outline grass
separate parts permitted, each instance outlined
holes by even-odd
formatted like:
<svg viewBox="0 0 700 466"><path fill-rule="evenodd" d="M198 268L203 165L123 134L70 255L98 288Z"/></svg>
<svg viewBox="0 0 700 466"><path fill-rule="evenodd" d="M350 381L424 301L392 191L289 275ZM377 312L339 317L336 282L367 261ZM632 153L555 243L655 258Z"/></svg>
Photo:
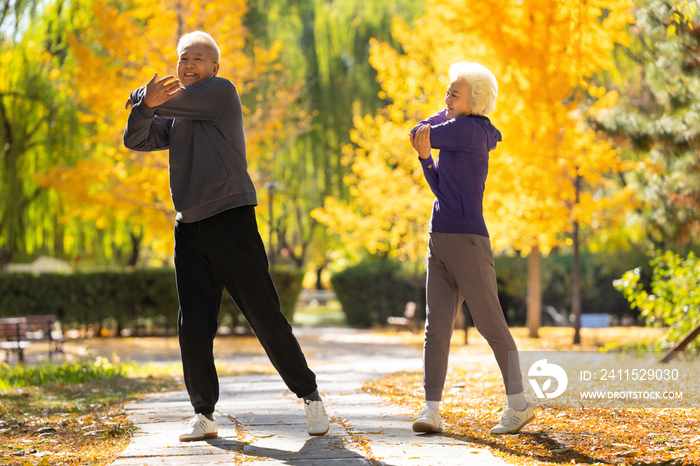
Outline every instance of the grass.
<svg viewBox="0 0 700 466"><path fill-rule="evenodd" d="M321 305L313 307L305 307L297 308L294 313L293 322L295 326L308 327L340 326L345 324L345 316L338 301L333 301L325 305Z"/></svg>
<svg viewBox="0 0 700 466"><path fill-rule="evenodd" d="M98 358L93 361L84 361L72 364L59 364L43 363L37 366L29 366L25 365L11 366L6 363L0 364L0 389L6 389L20 387L41 386L53 384L59 386L82 383L102 379L106 380L125 376L125 366L114 365L104 358Z"/></svg>
<svg viewBox="0 0 700 466"><path fill-rule="evenodd" d="M125 402L145 394L169 389L179 385L171 376L151 366L140 366L136 364L113 364L102 357L95 360L69 364L42 364L38 366L18 366L0 365L0 464L35 465L71 465L108 464L128 445L134 428L126 416L123 407Z"/></svg>

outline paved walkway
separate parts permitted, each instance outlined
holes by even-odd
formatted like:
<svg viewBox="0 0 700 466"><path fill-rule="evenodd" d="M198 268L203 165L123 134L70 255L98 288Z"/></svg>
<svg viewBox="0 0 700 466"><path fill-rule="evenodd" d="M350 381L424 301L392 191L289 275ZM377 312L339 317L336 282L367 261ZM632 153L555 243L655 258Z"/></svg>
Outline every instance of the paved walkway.
<svg viewBox="0 0 700 466"><path fill-rule="evenodd" d="M286 465L301 466L374 466L505 465L488 451L440 434L416 434L411 431L412 413L362 391L361 387L365 381L396 371L421 369L421 350L401 345L378 344L362 340L362 331L347 329L295 329L296 334L317 377L326 408L332 421L330 431L323 437L310 437L306 432L303 405L286 387L277 374L227 377L221 379L221 394L216 413L220 437L204 441L180 443L176 436L194 413L184 390L154 395L126 406L130 418L139 429L130 444L113 464L118 466L149 465L249 464L264 466Z"/></svg>

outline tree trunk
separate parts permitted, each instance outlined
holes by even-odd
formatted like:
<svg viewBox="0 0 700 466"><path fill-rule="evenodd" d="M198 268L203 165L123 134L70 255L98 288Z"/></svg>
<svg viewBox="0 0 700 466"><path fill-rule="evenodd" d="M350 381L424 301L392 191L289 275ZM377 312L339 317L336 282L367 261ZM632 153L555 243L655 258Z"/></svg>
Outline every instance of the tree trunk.
<svg viewBox="0 0 700 466"><path fill-rule="evenodd" d="M322 265L316 267L316 288L317 290L321 290L323 289L322 278L322 274L325 267L326 266Z"/></svg>
<svg viewBox="0 0 700 466"><path fill-rule="evenodd" d="M468 345L468 331L470 326L473 326L473 322L472 320L470 311L465 302L462 306L461 310L463 314L464 320L463 324L464 332L464 345Z"/></svg>
<svg viewBox="0 0 700 466"><path fill-rule="evenodd" d="M127 264L129 266L136 266L138 262L140 251L141 241L142 237L140 235L136 235L132 230L131 235L132 252Z"/></svg>
<svg viewBox="0 0 700 466"><path fill-rule="evenodd" d="M574 329L573 345L581 344L581 337L580 333L581 325L581 303L580 282L579 229L579 222L575 220L573 224L573 248L572 293L572 304L571 308L574 319L573 325ZM579 204L580 183L581 177L577 174L575 184L575 206Z"/></svg>
<svg viewBox="0 0 700 466"><path fill-rule="evenodd" d="M539 245L535 245L532 249L528 257L528 280L527 303L527 317L526 321L530 338L538 338L538 330L541 324L541 314L542 304L541 283L540 256Z"/></svg>
<svg viewBox="0 0 700 466"><path fill-rule="evenodd" d="M689 332L664 355L664 357L659 361L663 363L667 363L670 361L682 351L695 339L700 335L700 323L694 329Z"/></svg>
<svg viewBox="0 0 700 466"><path fill-rule="evenodd" d="M581 310L580 275L579 237L579 223L574 221L573 244L573 249L572 292L571 310L574 317L573 328L574 326L574 333L573 344L576 345L581 344L581 338L580 334L581 324Z"/></svg>
<svg viewBox="0 0 700 466"><path fill-rule="evenodd" d="M3 261L10 262L19 250L20 240L23 235L23 227L22 216L26 203L26 198L23 191L23 184L20 177L19 164L24 150L19 143L13 143L7 142L5 148L0 148L3 152L2 181L5 188L3 193L7 198L0 223L3 227L2 234L4 238ZM10 137L5 136L5 140L13 141L10 132Z"/></svg>

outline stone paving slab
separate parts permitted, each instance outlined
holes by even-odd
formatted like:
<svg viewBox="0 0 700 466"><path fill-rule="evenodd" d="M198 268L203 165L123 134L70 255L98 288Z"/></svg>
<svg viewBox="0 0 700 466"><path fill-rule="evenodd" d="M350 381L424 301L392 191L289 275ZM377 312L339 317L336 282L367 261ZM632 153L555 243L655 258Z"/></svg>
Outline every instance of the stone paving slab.
<svg viewBox="0 0 700 466"><path fill-rule="evenodd" d="M501 466L505 464L488 451L441 434L416 434L411 431L412 413L360 390L364 381L400 370L419 370L421 366L420 352L413 350L409 353L370 355L346 359L339 363L332 362L332 348L324 351L328 359L317 365L311 360L331 423L330 431L325 436L311 437L306 432L304 406L286 387L277 374L252 375L225 377L220 380L221 395L216 414L220 437L196 442L178 442L177 437L193 414L184 390L155 394L141 401L127 404L126 409L130 418L139 429L128 446L113 464L118 466L161 465L239 464L265 466L285 465L290 466L447 466L472 465Z"/></svg>

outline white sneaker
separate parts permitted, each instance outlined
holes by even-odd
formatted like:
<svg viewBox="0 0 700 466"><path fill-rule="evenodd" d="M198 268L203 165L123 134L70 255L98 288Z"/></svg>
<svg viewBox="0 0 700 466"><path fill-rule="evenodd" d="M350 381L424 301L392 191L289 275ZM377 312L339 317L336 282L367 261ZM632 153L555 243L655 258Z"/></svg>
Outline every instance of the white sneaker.
<svg viewBox="0 0 700 466"><path fill-rule="evenodd" d="M491 434L507 434L505 433L513 434L518 432L526 425L535 419L535 410L528 404L527 408L521 411L516 410L512 408L506 408L503 412L499 424L493 427L490 431Z"/></svg>
<svg viewBox="0 0 700 466"><path fill-rule="evenodd" d="M179 441L184 442L201 440L218 436L218 428L215 420L209 420L204 414L196 414L189 422L187 428L179 434Z"/></svg>
<svg viewBox="0 0 700 466"><path fill-rule="evenodd" d="M414 432L437 433L442 432L442 424L440 416L433 409L426 407L421 412L418 419L413 423L412 428Z"/></svg>
<svg viewBox="0 0 700 466"><path fill-rule="evenodd" d="M306 400L304 403L307 421L307 430L310 435L318 436L326 434L329 429L329 420L322 401L316 401Z"/></svg>

